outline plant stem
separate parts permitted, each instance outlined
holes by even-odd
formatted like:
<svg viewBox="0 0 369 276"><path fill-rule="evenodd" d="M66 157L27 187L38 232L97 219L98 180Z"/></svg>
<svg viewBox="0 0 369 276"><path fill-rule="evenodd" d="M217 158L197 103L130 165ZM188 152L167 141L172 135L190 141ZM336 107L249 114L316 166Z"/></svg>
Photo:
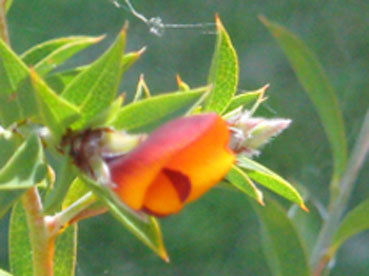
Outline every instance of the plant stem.
<svg viewBox="0 0 369 276"><path fill-rule="evenodd" d="M321 230L315 247L312 253L310 263L311 266L315 272L314 275L319 276L324 270L325 265L327 264L332 256L327 256L327 250L331 244L332 238L335 233L337 228L339 225L341 217L346 208L347 204L352 192L357 175L364 162L369 150L369 109L368 109L360 132L357 140L355 144L346 169L340 181L340 193L336 199L332 204L332 207L329 211L326 221L325 221Z"/></svg>
<svg viewBox="0 0 369 276"><path fill-rule="evenodd" d="M38 191L36 187L32 187L26 192L22 198L22 202L26 213L30 234L30 239L32 248L33 266L33 271L35 276L54 276L53 269L54 245L55 238L49 235L48 227L43 214L42 205L40 197Z"/></svg>
<svg viewBox="0 0 369 276"><path fill-rule="evenodd" d="M49 226L49 231L53 234L51 235L56 235L59 231L62 228L70 224L73 219L80 214L96 201L96 197L91 191L80 198L64 210L58 213L53 216L48 216L46 219Z"/></svg>
<svg viewBox="0 0 369 276"><path fill-rule="evenodd" d="M6 16L6 4L7 0L0 0L1 1L0 6L0 38L4 40L7 44L10 44L9 36L8 31Z"/></svg>

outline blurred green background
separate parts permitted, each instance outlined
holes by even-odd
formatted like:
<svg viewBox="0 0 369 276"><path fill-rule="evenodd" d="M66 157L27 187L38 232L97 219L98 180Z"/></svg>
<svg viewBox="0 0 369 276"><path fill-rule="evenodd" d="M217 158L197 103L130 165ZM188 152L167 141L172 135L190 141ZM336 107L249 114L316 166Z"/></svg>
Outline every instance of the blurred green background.
<svg viewBox="0 0 369 276"><path fill-rule="evenodd" d="M301 1L289 0L244 1L240 0L204 0L160 1L132 0L132 4L147 17L159 16L167 24L184 23L190 24L213 22L215 12L219 14L232 39L239 56L240 66L240 89L253 90L269 82L271 86L267 93L269 99L261 111L264 116L292 118L294 122L289 130L265 148L258 160L293 182L305 187L317 202L326 205L328 198L328 183L332 169L330 150L322 128L311 104L297 80L283 53L266 29L256 17L261 14L298 34L319 57L337 93L345 117L349 143L351 147L358 133L365 111L369 104L369 1L361 0L342 1L308 0ZM171 264L164 263L107 214L80 223L77 276L100 275L271 275L263 255L260 238L258 220L244 195L215 189L199 201L189 206L178 215L162 219L165 240L171 257ZM64 69L94 60L111 42L126 20L130 22L127 50L137 50L143 46L149 47L141 59L125 76L120 90L132 95L140 73L144 73L147 82L153 94L176 90L175 74L179 73L185 81L194 87L205 84L215 42L214 27L207 27L188 30L180 29L167 29L162 37L153 36L146 25L131 14L121 0L122 9L118 9L108 0L16 0L8 16L12 46L19 54L37 43L54 38L72 35L108 35L103 42L81 53L64 65ZM332 275L369 275L369 233L365 232L352 239L339 251ZM360 174L350 205L354 206L369 195L369 165L368 161ZM0 267L7 267L7 222L3 220L0 224Z"/></svg>

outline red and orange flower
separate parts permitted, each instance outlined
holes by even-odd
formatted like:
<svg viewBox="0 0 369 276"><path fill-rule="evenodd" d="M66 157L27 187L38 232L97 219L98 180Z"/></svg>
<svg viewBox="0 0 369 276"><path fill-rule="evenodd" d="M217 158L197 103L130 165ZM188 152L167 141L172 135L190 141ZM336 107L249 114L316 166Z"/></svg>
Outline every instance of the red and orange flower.
<svg viewBox="0 0 369 276"><path fill-rule="evenodd" d="M165 216L179 212L186 204L197 199L215 185L227 174L235 160L235 155L229 147L230 137L230 132L226 121L214 113L210 113L176 119L165 124L152 133L149 137L136 148L127 154L107 162L114 185L113 189L128 206L135 210L140 210L158 216Z"/></svg>

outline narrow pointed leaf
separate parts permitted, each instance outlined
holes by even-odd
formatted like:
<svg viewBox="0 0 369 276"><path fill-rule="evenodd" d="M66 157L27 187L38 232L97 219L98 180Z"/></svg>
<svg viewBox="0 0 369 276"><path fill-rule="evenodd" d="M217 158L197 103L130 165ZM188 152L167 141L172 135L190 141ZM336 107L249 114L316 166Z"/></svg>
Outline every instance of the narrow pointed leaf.
<svg viewBox="0 0 369 276"><path fill-rule="evenodd" d="M182 79L178 73L176 76L176 78L179 92L180 91L189 91L191 89L189 85L185 82Z"/></svg>
<svg viewBox="0 0 369 276"><path fill-rule="evenodd" d="M5 9L6 13L9 11L13 3L13 0L7 0L6 2Z"/></svg>
<svg viewBox="0 0 369 276"><path fill-rule="evenodd" d="M46 168L43 162L43 151L41 143L39 139L36 135L32 135L20 146L6 163L0 170L0 217L6 213L6 212L19 197L29 188L36 185L38 183L46 176Z"/></svg>
<svg viewBox="0 0 369 276"><path fill-rule="evenodd" d="M229 104L237 89L239 70L237 55L229 36L218 17L216 17L217 35L217 41L208 79L209 84L214 86L205 105L205 111L214 111L220 114L224 112Z"/></svg>
<svg viewBox="0 0 369 276"><path fill-rule="evenodd" d="M73 224L66 229L63 233L56 238L55 245L54 270L54 276L74 276L75 274L76 263L77 251L77 224Z"/></svg>
<svg viewBox="0 0 369 276"><path fill-rule="evenodd" d="M76 176L73 163L68 155L61 160L59 168L56 175L56 180L53 188L50 192L46 197L44 205L44 209L46 213L49 213L60 209L61 204L66 196L71 185L73 181Z"/></svg>
<svg viewBox="0 0 369 276"><path fill-rule="evenodd" d="M233 97L229 105L225 111L224 110L224 114L226 114L240 107L242 107L242 109L249 110L256 110L258 106L264 99L264 95L267 88L267 86L266 86L254 91L250 91L237 95Z"/></svg>
<svg viewBox="0 0 369 276"><path fill-rule="evenodd" d="M0 41L0 83L1 87L0 92L0 123L6 127L17 121L25 119L37 113L37 107L36 102L32 88L28 78L29 71L25 64L21 60L12 50L12 49L1 40Z"/></svg>
<svg viewBox="0 0 369 276"><path fill-rule="evenodd" d="M142 99L143 98L149 98L151 97L151 93L148 86L145 81L144 76L145 75L141 74L138 82L134 98L133 97L133 102L136 102Z"/></svg>
<svg viewBox="0 0 369 276"><path fill-rule="evenodd" d="M121 63L120 68L121 66L120 73L122 76L130 67L134 65L144 52L146 48L142 48L141 50L135 52L131 52L126 54L122 56Z"/></svg>
<svg viewBox="0 0 369 276"><path fill-rule="evenodd" d="M12 210L10 221L9 230L9 260L11 273L18 276L31 276L35 274L33 274L32 259L32 253L31 244L29 236L29 229L26 214L23 206L20 201L16 203Z"/></svg>
<svg viewBox="0 0 369 276"><path fill-rule="evenodd" d="M315 54L306 46L302 40L278 24L271 22L264 18L261 18L262 21L272 34L284 51L300 82L316 108L321 120L332 149L334 160L334 177L336 178L342 175L346 165L347 157L347 145L343 119L339 103L334 90L323 68Z"/></svg>
<svg viewBox="0 0 369 276"><path fill-rule="evenodd" d="M298 204L302 209L307 210L307 209L301 196L298 192L293 186L280 176L258 163L246 157L239 157L237 164L240 167L245 170L246 173L249 177L257 182L287 199Z"/></svg>
<svg viewBox="0 0 369 276"><path fill-rule="evenodd" d="M33 275L32 260L32 250L29 235L29 229L26 214L22 204L19 201L14 207L12 211L9 229L10 240L9 241L9 254L11 271L14 275L21 276L29 276ZM61 235L57 236L55 243L54 272L54 276L74 276L75 265L76 249L77 242L76 238L77 232L77 226L73 225L68 227Z"/></svg>
<svg viewBox="0 0 369 276"><path fill-rule="evenodd" d="M110 124L112 126L118 129L122 129L135 132L144 130L153 129L165 121L166 121L176 116L184 115L189 108L198 103L208 88L206 87L197 89L184 93L180 92L176 93L168 93L138 101L122 107L115 118Z"/></svg>
<svg viewBox="0 0 369 276"><path fill-rule="evenodd" d="M56 93L61 94L64 89L72 82L75 77L83 71L89 67L87 66L83 66L75 68L47 75L45 79L46 82Z"/></svg>
<svg viewBox="0 0 369 276"><path fill-rule="evenodd" d="M7 90L2 87L0 94L12 94L17 87L20 82L25 79L29 72L27 67L21 60L10 48L4 41L0 39L0 58L1 56L0 62L2 66L5 70L6 75L10 85Z"/></svg>
<svg viewBox="0 0 369 276"><path fill-rule="evenodd" d="M2 134L0 131L0 168L2 168L11 157L19 146L23 143L23 139L20 135L16 134L11 131L4 131Z"/></svg>
<svg viewBox="0 0 369 276"><path fill-rule="evenodd" d="M252 181L247 175L246 173L236 166L233 166L233 167L227 175L226 178L234 187L256 200L259 204L264 205L262 192L258 189Z"/></svg>
<svg viewBox="0 0 369 276"><path fill-rule="evenodd" d="M92 65L86 65L82 66L68 70L49 75L46 77L46 81L57 93L61 93L77 75L84 71L88 69ZM140 51L128 53L123 56L121 62L121 69L120 73L121 75L127 71L139 58L143 52L141 49Z"/></svg>
<svg viewBox="0 0 369 276"><path fill-rule="evenodd" d="M89 122L86 126L89 127L109 127L109 122L114 121L116 117L124 102L124 94L123 94L118 97L103 111L99 113L95 116L91 118Z"/></svg>
<svg viewBox="0 0 369 276"><path fill-rule="evenodd" d="M369 198L361 203L347 214L338 229L334 236L333 243L331 247L330 252L334 254L345 241L357 234L361 232L369 229L369 220L368 216L369 210Z"/></svg>
<svg viewBox="0 0 369 276"><path fill-rule="evenodd" d="M73 79L61 94L63 98L80 108L83 117L74 125L74 128L81 128L94 116L109 106L116 96L120 78L120 66L125 44L125 29L118 36L115 42L104 54L85 70L84 70Z"/></svg>
<svg viewBox="0 0 369 276"><path fill-rule="evenodd" d="M165 248L159 222L153 217L139 214L123 204L123 202L107 187L95 182L95 181L83 175L80 175L81 179L94 191L99 198L103 200L114 217L121 223L140 240L162 258L166 261L170 261Z"/></svg>
<svg viewBox="0 0 369 276"><path fill-rule="evenodd" d="M40 75L44 75L55 68L58 65L62 63L80 51L100 41L104 37L96 37L77 36L73 37L62 38L51 40L35 46L24 53L21 57L24 62L29 66L32 66Z"/></svg>
<svg viewBox="0 0 369 276"><path fill-rule="evenodd" d="M0 73L5 73L3 75L5 86L0 92L0 119L6 127L14 122L28 118L32 116L40 115L47 123L46 124L53 130L62 129L70 124L78 115L78 111L71 104L60 98L34 73L32 76L32 84L28 77L30 73L30 71L20 58L6 45L0 40L0 54L1 58L0 67ZM36 88L35 90L32 85Z"/></svg>
<svg viewBox="0 0 369 276"><path fill-rule="evenodd" d="M13 90L12 94L8 95L0 93L0 123L5 127L9 126L16 122L19 122L28 118L31 118L37 115L39 111L36 96L33 89L32 84L28 76L18 84L15 90ZM8 88L4 87L4 92ZM2 74L1 69L0 67L0 74Z"/></svg>
<svg viewBox="0 0 369 276"><path fill-rule="evenodd" d="M80 118L80 114L78 108L72 104L68 102L55 93L51 88L47 86L45 82L40 78L36 72L32 71L31 73L32 83L34 87L38 97L37 97L39 106L40 114L43 123L51 129L56 135L56 137L61 137L64 133L67 127L68 127L75 121Z"/></svg>
<svg viewBox="0 0 369 276"><path fill-rule="evenodd" d="M62 209L64 209L66 208L82 197L86 194L92 190L79 178L77 176L72 183L69 189L67 194L62 203Z"/></svg>
<svg viewBox="0 0 369 276"><path fill-rule="evenodd" d="M270 267L273 275L278 276L307 276L311 275L309 269L306 253L296 229L291 220L287 217L286 213L278 203L273 200L268 198L266 206L262 207L252 202L251 203L259 218L261 226L263 241L263 247Z"/></svg>

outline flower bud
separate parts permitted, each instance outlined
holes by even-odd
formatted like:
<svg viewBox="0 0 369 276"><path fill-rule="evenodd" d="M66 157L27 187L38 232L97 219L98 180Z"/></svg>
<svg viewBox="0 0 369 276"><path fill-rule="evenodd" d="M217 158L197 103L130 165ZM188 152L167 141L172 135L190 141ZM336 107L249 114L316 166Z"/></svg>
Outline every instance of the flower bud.
<svg viewBox="0 0 369 276"><path fill-rule="evenodd" d="M229 147L230 133L227 123L220 117L214 113L209 113L176 119L165 124L155 131L143 142L136 148L127 154L107 161L110 171L111 178L114 184L113 189L126 205L137 211L141 210L157 216L164 216L178 212L188 203L197 199L215 185L227 174L235 160L235 156Z"/></svg>
<svg viewBox="0 0 369 276"><path fill-rule="evenodd" d="M258 149L270 141L271 138L276 136L289 126L292 121L289 119L284 119L280 118L268 119L259 117L251 118L249 111L244 111L246 112L236 114L228 120L232 132L232 136L230 146L235 152L240 154L244 154L251 157L260 153Z"/></svg>

